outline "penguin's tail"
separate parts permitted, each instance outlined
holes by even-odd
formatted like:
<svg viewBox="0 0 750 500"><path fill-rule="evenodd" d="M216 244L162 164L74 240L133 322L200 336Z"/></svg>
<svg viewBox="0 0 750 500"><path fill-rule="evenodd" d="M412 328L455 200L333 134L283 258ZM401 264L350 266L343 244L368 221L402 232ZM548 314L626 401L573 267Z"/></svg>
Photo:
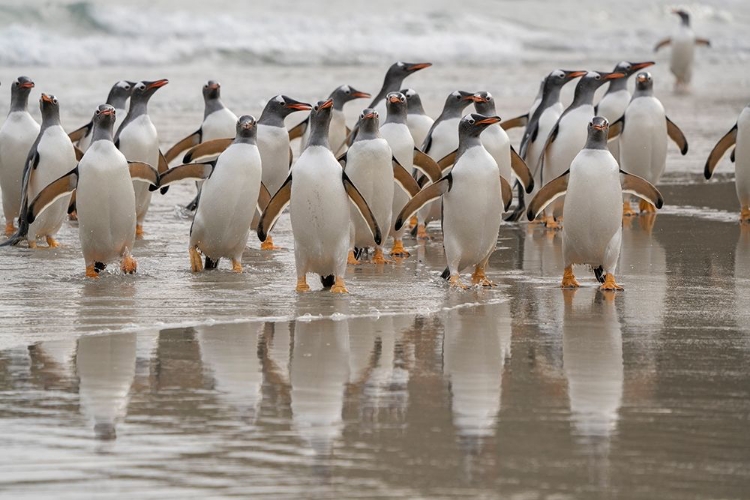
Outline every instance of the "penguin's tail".
<svg viewBox="0 0 750 500"><path fill-rule="evenodd" d="M209 270L215 269L217 268L219 263L219 259L215 260L215 261L206 256L205 259L204 269Z"/></svg>
<svg viewBox="0 0 750 500"><path fill-rule="evenodd" d="M599 266L593 269L593 271L598 282L603 283L605 282L603 266Z"/></svg>
<svg viewBox="0 0 750 500"><path fill-rule="evenodd" d="M516 207L511 214L508 215L505 219L505 221L510 222L515 222L519 221L524 214L525 210L524 192L523 187L517 179L515 185L517 191L517 195L518 199Z"/></svg>
<svg viewBox="0 0 750 500"><path fill-rule="evenodd" d="M335 276L333 275L330 275L326 276L322 276L320 277L323 287L327 289L331 288L334 285L335 281Z"/></svg>
<svg viewBox="0 0 750 500"><path fill-rule="evenodd" d="M0 247L15 246L23 240L27 239L29 227L29 224L26 219L26 212L24 209L18 219L19 227L15 234L11 236L5 241L0 244Z"/></svg>
<svg viewBox="0 0 750 500"><path fill-rule="evenodd" d="M450 272L449 268L446 267L444 271L441 274L441 278L445 280L448 280L450 277Z"/></svg>

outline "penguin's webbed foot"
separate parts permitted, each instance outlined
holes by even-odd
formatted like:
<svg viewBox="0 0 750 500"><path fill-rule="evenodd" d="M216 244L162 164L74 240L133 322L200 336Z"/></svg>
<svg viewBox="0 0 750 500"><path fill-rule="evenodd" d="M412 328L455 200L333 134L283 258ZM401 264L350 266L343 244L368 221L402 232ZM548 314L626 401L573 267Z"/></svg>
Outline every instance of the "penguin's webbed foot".
<svg viewBox="0 0 750 500"><path fill-rule="evenodd" d="M750 207L742 207L740 214L740 223L743 224L750 224ZM6 227L6 231L7 233L7 229Z"/></svg>
<svg viewBox="0 0 750 500"><path fill-rule="evenodd" d="M395 240L392 248L390 252L390 256L397 257L409 257L410 254L404 247L402 240Z"/></svg>
<svg viewBox="0 0 750 500"><path fill-rule="evenodd" d="M68 214L68 220L71 221L78 221L77 212L76 210L75 210Z"/></svg>
<svg viewBox="0 0 750 500"><path fill-rule="evenodd" d="M37 249L37 242L34 240L28 240L28 247L31 249Z"/></svg>
<svg viewBox="0 0 750 500"><path fill-rule="evenodd" d="M49 248L52 249L60 247L60 245L58 241L53 238L55 237L50 236L46 236L46 241Z"/></svg>
<svg viewBox="0 0 750 500"><path fill-rule="evenodd" d="M639 203L639 209L641 213L656 213L656 209L654 205L649 202L644 200L640 200Z"/></svg>
<svg viewBox="0 0 750 500"><path fill-rule="evenodd" d="M5 236L10 237L14 235L16 231L16 229L13 222L11 221L6 223L5 230Z"/></svg>
<svg viewBox="0 0 750 500"><path fill-rule="evenodd" d="M418 219L416 215L414 215L409 219L409 223L411 227L419 226L418 225Z"/></svg>
<svg viewBox="0 0 750 500"><path fill-rule="evenodd" d="M195 273L202 272L203 270L203 265L202 260L197 248L194 247L189 249L190 260L191 266L191 271Z"/></svg>
<svg viewBox="0 0 750 500"><path fill-rule="evenodd" d="M426 229L426 225L424 224L418 224L417 227L417 233L416 238L419 240L430 240L432 239Z"/></svg>
<svg viewBox="0 0 750 500"><path fill-rule="evenodd" d="M242 273L243 271L243 267L240 261L241 260L238 260L232 259L232 271L236 273Z"/></svg>
<svg viewBox="0 0 750 500"><path fill-rule="evenodd" d="M637 215L637 214L632 208L631 204L628 200L627 202L623 202L623 217L632 217Z"/></svg>
<svg viewBox="0 0 750 500"><path fill-rule="evenodd" d="M310 291L310 288L306 281L306 276L301 276L303 277L298 277L296 286L295 291L298 292L305 292Z"/></svg>
<svg viewBox="0 0 750 500"><path fill-rule="evenodd" d="M348 253L347 258L347 264L350 265L356 265L360 264L360 262L355 256L355 255L354 251L350 250Z"/></svg>
<svg viewBox="0 0 750 500"><path fill-rule="evenodd" d="M331 293L338 293L340 294L349 293L345 285L345 283L343 277L336 276L334 284L330 289Z"/></svg>
<svg viewBox="0 0 750 500"><path fill-rule="evenodd" d="M143 226L140 224L136 224L136 239L143 239L144 235Z"/></svg>
<svg viewBox="0 0 750 500"><path fill-rule="evenodd" d="M132 274L136 273L137 269L137 263L135 259L130 255L126 254L123 258L121 262L121 271L125 274Z"/></svg>
<svg viewBox="0 0 750 500"><path fill-rule="evenodd" d="M544 222L546 229L551 230L558 230L562 229L562 226L560 222L553 217L555 216L546 216L544 220Z"/></svg>
<svg viewBox="0 0 750 500"><path fill-rule="evenodd" d="M376 247L374 254L371 260L372 263L377 265L384 264L388 264L393 262L390 260L385 258L383 251L381 247Z"/></svg>
<svg viewBox="0 0 750 500"><path fill-rule="evenodd" d="M468 286L461 282L460 277L458 274L452 274L448 280L449 284L451 288L455 288L463 290L465 290L469 288Z"/></svg>
<svg viewBox="0 0 750 500"><path fill-rule="evenodd" d="M625 289L616 283L615 280L614 275L610 273L606 273L604 282L599 289L603 291L620 291Z"/></svg>
<svg viewBox="0 0 750 500"><path fill-rule="evenodd" d="M471 276L473 286L474 285L478 285L484 287L493 287L497 285L487 278L485 274L484 269L476 265L474 273Z"/></svg>
<svg viewBox="0 0 750 500"><path fill-rule="evenodd" d="M575 277L573 273L572 266L565 267L563 278L561 284L561 288L577 288L580 286Z"/></svg>
<svg viewBox="0 0 750 500"><path fill-rule="evenodd" d="M95 264L90 264L92 265L87 265L86 268L85 276L88 278L98 279L99 277L99 271L96 267Z"/></svg>
<svg viewBox="0 0 750 500"><path fill-rule="evenodd" d="M275 246L273 242L273 240L271 236L267 236L266 240L262 242L261 241L260 249L263 250L279 250L283 248L281 247Z"/></svg>

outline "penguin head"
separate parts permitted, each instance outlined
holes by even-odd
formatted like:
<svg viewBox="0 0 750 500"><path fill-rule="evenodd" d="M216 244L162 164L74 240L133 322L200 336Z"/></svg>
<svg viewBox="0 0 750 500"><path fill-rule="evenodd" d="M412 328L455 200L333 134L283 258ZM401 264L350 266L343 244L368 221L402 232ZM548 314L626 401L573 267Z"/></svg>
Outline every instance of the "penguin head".
<svg viewBox="0 0 750 500"><path fill-rule="evenodd" d="M365 92L359 91L348 85L341 85L332 92L329 97L333 99L334 103L334 109L342 109L343 105L352 100L363 98L371 98L370 94Z"/></svg>
<svg viewBox="0 0 750 500"><path fill-rule="evenodd" d="M609 123L607 119L601 116L594 116L588 125L588 137L585 149L607 149L607 142L609 130Z"/></svg>
<svg viewBox="0 0 750 500"><path fill-rule="evenodd" d="M412 73L431 66L432 64L427 62L419 63L411 63L398 61L390 67L386 74L386 81L392 80L396 81L400 81Z"/></svg>
<svg viewBox="0 0 750 500"><path fill-rule="evenodd" d="M220 83L216 81L210 80L203 86L202 93L205 101L213 99L220 99Z"/></svg>
<svg viewBox="0 0 750 500"><path fill-rule="evenodd" d="M379 115L374 109L370 108L365 108L362 112L359 117L358 125L360 130L363 132L371 134L376 134L379 130Z"/></svg>
<svg viewBox="0 0 750 500"><path fill-rule="evenodd" d="M20 76L13 83L11 87L11 100L17 100L22 101L24 106L25 106L32 88L35 86L34 82L29 78L25 76Z"/></svg>
<svg viewBox="0 0 750 500"><path fill-rule="evenodd" d="M102 104L95 110L93 120L95 126L112 129L116 120L116 110L112 105L108 104Z"/></svg>
<svg viewBox="0 0 750 500"><path fill-rule="evenodd" d="M391 92L386 95L386 105L387 111L389 115L405 115L407 112L407 100L405 95L400 92Z"/></svg>
<svg viewBox="0 0 750 500"><path fill-rule="evenodd" d="M310 104L297 101L287 96L282 95L278 95L268 101L264 110L264 114L267 112L282 118L284 118L290 114L297 111L310 110L311 106Z"/></svg>
<svg viewBox="0 0 750 500"><path fill-rule="evenodd" d="M650 72L646 71L637 74L636 79L636 90L642 91L649 90L653 88L653 81Z"/></svg>
<svg viewBox="0 0 750 500"><path fill-rule="evenodd" d="M249 115L242 115L238 120L236 127L236 134L237 138L250 139L254 142L257 134L257 124L256 120L253 116Z"/></svg>
<svg viewBox="0 0 750 500"><path fill-rule="evenodd" d="M631 76L641 69L651 66L656 63L652 61L640 62L635 63L626 61L622 61L616 65L613 71L619 73L624 73L626 78Z"/></svg>
<svg viewBox="0 0 750 500"><path fill-rule="evenodd" d="M610 73L606 72L588 71L581 79L578 84L577 89L593 92L598 88L609 81L625 77L625 73L615 72Z"/></svg>
<svg viewBox="0 0 750 500"><path fill-rule="evenodd" d="M125 107L125 103L132 93L133 89L137 83L137 82L122 80L114 84L110 91L106 102L111 105L121 109Z"/></svg>
<svg viewBox="0 0 750 500"><path fill-rule="evenodd" d="M420 113L425 114L422 105L421 98L417 92L414 89L408 88L399 91L406 97L407 103L407 109L408 113Z"/></svg>
<svg viewBox="0 0 750 500"><path fill-rule="evenodd" d="M473 113L475 114L468 114L462 118L459 124L459 137L479 137L482 132L489 126L500 122L501 118L497 116L489 116Z"/></svg>
<svg viewBox="0 0 750 500"><path fill-rule="evenodd" d="M137 82L133 88L131 96L131 101L142 102L148 102L148 101L158 89L168 84L167 78L154 81L143 81Z"/></svg>
<svg viewBox="0 0 750 500"><path fill-rule="evenodd" d="M474 104L475 109L479 115L492 116L496 114L496 109L494 99L491 93L486 91L482 91L476 93L472 96Z"/></svg>
<svg viewBox="0 0 750 500"><path fill-rule="evenodd" d="M324 101L318 101L311 109L311 118L317 119L319 121L326 118L330 121L330 117L333 106L333 100L334 99L330 98Z"/></svg>
<svg viewBox="0 0 750 500"><path fill-rule="evenodd" d="M685 26L690 26L690 16L688 12L682 9L674 9L670 12L679 16L681 20L681 24Z"/></svg>
<svg viewBox="0 0 750 500"><path fill-rule="evenodd" d="M59 104L57 98L53 95L42 93L40 99L40 106L43 123L54 123L59 122Z"/></svg>
<svg viewBox="0 0 750 500"><path fill-rule="evenodd" d="M454 110L459 112L463 111L466 107L474 101L474 93L458 90L451 93L446 99L444 107L444 112L447 110Z"/></svg>

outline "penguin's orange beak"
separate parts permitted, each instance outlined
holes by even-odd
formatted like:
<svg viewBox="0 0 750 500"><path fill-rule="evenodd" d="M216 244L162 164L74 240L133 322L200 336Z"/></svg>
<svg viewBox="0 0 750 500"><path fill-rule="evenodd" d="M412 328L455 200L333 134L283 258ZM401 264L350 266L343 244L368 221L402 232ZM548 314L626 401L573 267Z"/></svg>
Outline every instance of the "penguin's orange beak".
<svg viewBox="0 0 750 500"><path fill-rule="evenodd" d="M489 125L493 124L498 123L502 120L499 116L491 116L493 117L488 117L483 119L476 122L477 125Z"/></svg>
<svg viewBox="0 0 750 500"><path fill-rule="evenodd" d="M28 81L27 82L23 82L20 86L20 88L25 88L23 89L30 88L34 88L35 85L34 82Z"/></svg>
<svg viewBox="0 0 750 500"><path fill-rule="evenodd" d="M371 112L366 114L362 117L365 119L373 119L376 117L376 113L375 112Z"/></svg>
<svg viewBox="0 0 750 500"><path fill-rule="evenodd" d="M633 62L632 67L633 71L638 70L651 66L655 64L655 62L651 61L646 61L648 62L634 63Z"/></svg>
<svg viewBox="0 0 750 500"><path fill-rule="evenodd" d="M355 91L351 94L353 98L370 98L371 96L371 94L364 92L359 91Z"/></svg>
<svg viewBox="0 0 750 500"><path fill-rule="evenodd" d="M399 103L400 101L400 99L396 96L391 96L389 99L390 102L393 103Z"/></svg>
<svg viewBox="0 0 750 500"><path fill-rule="evenodd" d="M159 79L161 80L154 81L150 83L147 87L147 89L157 89L169 83L168 79Z"/></svg>
<svg viewBox="0 0 750 500"><path fill-rule="evenodd" d="M290 103L285 106L288 108L297 111L311 110L312 108L313 107L309 104L305 103L294 102L296 103Z"/></svg>
<svg viewBox="0 0 750 500"><path fill-rule="evenodd" d="M622 78L626 76L624 73L615 72L604 75L603 80L609 80Z"/></svg>
<svg viewBox="0 0 750 500"><path fill-rule="evenodd" d="M486 99L483 97L477 94L474 95L470 98L475 102L486 102Z"/></svg>
<svg viewBox="0 0 750 500"><path fill-rule="evenodd" d="M639 74L636 78L637 82L641 82L642 83L647 81L647 79L646 75L642 74Z"/></svg>
<svg viewBox="0 0 750 500"><path fill-rule="evenodd" d="M53 103L52 97L44 93L42 93L41 96L41 100L48 103Z"/></svg>
<svg viewBox="0 0 750 500"><path fill-rule="evenodd" d="M407 70L411 72L417 71L432 66L432 63L428 63L426 62L424 63L418 63L408 66Z"/></svg>
<svg viewBox="0 0 750 500"><path fill-rule="evenodd" d="M587 71L572 71L568 73L568 78L572 79L575 78L583 76L587 74Z"/></svg>
<svg viewBox="0 0 750 500"><path fill-rule="evenodd" d="M329 99L322 103L319 107L319 109L325 109L329 108L333 106L333 99L330 99L329 97Z"/></svg>
<svg viewBox="0 0 750 500"><path fill-rule="evenodd" d="M113 108L109 109L109 108L100 112L101 115L115 115L115 109Z"/></svg>
<svg viewBox="0 0 750 500"><path fill-rule="evenodd" d="M592 128L599 130L604 130L608 129L608 125L605 121L605 123L599 124L594 124L593 123Z"/></svg>
<svg viewBox="0 0 750 500"><path fill-rule="evenodd" d="M214 89L218 89L220 88L220 84L219 83L215 83L210 85L209 84L208 88L214 90Z"/></svg>

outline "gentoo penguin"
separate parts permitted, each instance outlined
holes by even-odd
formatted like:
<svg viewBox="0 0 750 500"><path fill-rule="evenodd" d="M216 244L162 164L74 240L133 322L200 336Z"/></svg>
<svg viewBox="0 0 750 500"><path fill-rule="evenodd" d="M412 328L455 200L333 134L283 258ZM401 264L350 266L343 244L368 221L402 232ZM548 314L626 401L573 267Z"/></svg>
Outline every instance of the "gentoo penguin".
<svg viewBox="0 0 750 500"><path fill-rule="evenodd" d="M330 287L332 293L347 293L344 280L350 236L349 226L350 222L349 199L353 202L367 222L376 245L381 245L381 233L374 215L331 151L328 141L328 128L330 123L333 99L317 102L312 110L310 118L311 133L308 145L297 160L286 180L269 202L260 219L257 231L259 239L263 241L286 205L290 205L290 216L295 245L295 261L297 273L296 291L302 292L310 290L305 275L309 272L320 274L324 287Z"/></svg>
<svg viewBox="0 0 750 500"><path fill-rule="evenodd" d="M135 273L137 264L131 253L135 239L136 223L134 180L153 186L158 186L158 173L152 166L141 162L128 162L123 154L114 147L112 133L117 114L112 106L104 104L99 106L95 113L91 145L84 156L73 170L50 184L29 204L25 221L30 224L48 207L61 197L76 189L80 240L86 267L86 277L96 278L109 262L120 259L122 273Z"/></svg>
<svg viewBox="0 0 750 500"><path fill-rule="evenodd" d="M388 114L385 123L381 124L380 131L382 137L386 139L393 153L394 158L412 175L415 168L420 169L430 180L435 181L441 177L440 169L433 160L416 148L413 138L407 124L408 117L407 110L408 105L406 97L401 92L391 92L386 97ZM405 229L396 230L391 225L389 231L394 240L390 255L398 257L409 257L409 252L404 248L402 239ZM409 200L409 196L400 189L394 191L392 213L397 214Z"/></svg>
<svg viewBox="0 0 750 500"><path fill-rule="evenodd" d="M459 90L451 93L446 99L442 112L435 121L421 147L422 151L437 162L458 148L459 142L458 125L463 115L465 108L474 101L474 93ZM426 230L426 226L429 222L440 218L440 203L430 203L418 212L417 239L424 239L430 238Z"/></svg>
<svg viewBox="0 0 750 500"><path fill-rule="evenodd" d="M590 71L581 78L576 87L573 101L563 113L551 130L547 138L539 160L539 180L541 186L554 179L569 169L572 161L584 146L587 140L586 126L594 115L594 107L593 100L595 91L602 85L608 81L625 77L623 73L607 73ZM555 218L562 211L562 199L545 209L545 224L548 229L559 229L560 225Z"/></svg>
<svg viewBox="0 0 750 500"><path fill-rule="evenodd" d="M111 105L115 108L117 117L114 130L117 130L127 114L127 102L136 83L123 80L117 82L112 86L105 102ZM68 134L71 141L84 153L91 143L92 132L93 128L93 121L88 122L88 123Z"/></svg>
<svg viewBox="0 0 750 500"><path fill-rule="evenodd" d="M619 119L624 113L631 99L631 95L628 86L628 79L638 71L656 63L651 61L636 63L622 61L616 65L613 71L625 74L624 78L611 80L605 94L595 107L595 114L602 116L607 119L609 123L613 123ZM608 146L615 159L619 161L619 141L614 140L609 142Z"/></svg>
<svg viewBox="0 0 750 500"><path fill-rule="evenodd" d="M220 92L221 86L219 82L210 80L203 86L204 112L203 121L198 130L179 141L164 154L165 158L169 163L186 150L203 142L218 139L234 138L238 119L236 115L225 106L221 100Z"/></svg>
<svg viewBox="0 0 750 500"><path fill-rule="evenodd" d="M688 144L682 131L666 116L663 105L653 94L653 81L649 72L640 72L636 78L636 89L631 101L622 117L612 125L610 132L611 137L616 137L619 133L620 149L620 166L627 172L641 176L653 184L657 184L665 168L666 164L668 137L679 146L682 156L688 152ZM623 206L624 214L635 215L630 209L630 196L625 195ZM640 210L651 213L655 212L654 207L646 202L640 201Z"/></svg>
<svg viewBox="0 0 750 500"><path fill-rule="evenodd" d="M10 111L0 131L0 188L2 192L3 210L6 222L5 229L6 236L12 236L15 231L14 221L18 216L21 210L22 184L24 168L30 150L39 134L40 126L32 117L28 111L28 97L35 83L27 77L21 76L11 86L11 100Z"/></svg>
<svg viewBox="0 0 750 500"><path fill-rule="evenodd" d="M560 91L565 84L587 72L582 71L571 71L557 69L549 73L542 81L540 89L541 95L538 102L533 103L529 114L529 118L521 141L519 154L534 176L534 184L537 189L541 187L539 176L538 161L546 138L563 112L563 106L560 100ZM515 222L522 217L525 211L524 191L519 182L517 207L508 219Z"/></svg>
<svg viewBox="0 0 750 500"><path fill-rule="evenodd" d="M393 64L388 70L385 76L383 84L379 92L373 99L368 107L373 109L381 116L385 115L387 111L386 106L386 96L392 92L398 92L401 88L405 78L417 71L432 66L432 64L427 62L419 63L408 63L399 61Z"/></svg>
<svg viewBox="0 0 750 500"><path fill-rule="evenodd" d="M573 273L573 265L588 265L593 269L598 281L602 283L600 290L623 290L615 281L614 275L621 247L622 229L622 206L620 202L623 192L634 194L661 208L663 201L660 192L645 179L628 173L621 169L607 148L609 124L605 118L596 116L589 122L587 133L587 138L584 148L577 154L564 174L547 183L531 201L527 214L529 220L533 220L542 210L557 198L565 195L563 214L565 222L562 231L562 250L565 269L561 287L576 289L579 285Z"/></svg>
<svg viewBox="0 0 750 500"><path fill-rule="evenodd" d="M334 90L329 96L334 103L329 131L329 140L333 152L337 156L345 151L346 147L346 139L351 132L347 126L345 116L343 110L344 105L352 100L372 97L369 93L359 91L348 85L341 85ZM301 136L301 144L300 151L304 150L309 138L309 116L300 123L289 131L289 135L290 141Z"/></svg>
<svg viewBox="0 0 750 500"><path fill-rule="evenodd" d="M184 179L205 179L190 232L189 252L192 272L203 272L201 254L205 255L205 269L216 269L220 258L230 258L234 272L242 272L241 257L247 242L248 234L255 211L256 205L248 200L258 200L260 191L264 191L265 205L270 197L265 187L261 188L261 159L256 143L257 127L255 117L244 115L236 122L236 136L230 146L222 152L216 161L208 163L193 163L172 168L161 177L160 186Z"/></svg>
<svg viewBox="0 0 750 500"><path fill-rule="evenodd" d="M671 13L679 15L681 20L680 25L673 37L661 40L654 48L654 52L667 45L671 45L670 65L670 69L676 78L675 87L675 91L684 91L689 89L692 74L695 45L701 45L710 47L710 42L708 39L696 37L690 25L690 16L685 10L675 9Z"/></svg>
<svg viewBox="0 0 750 500"><path fill-rule="evenodd" d="M510 144L510 139L500 123L488 126L481 134L481 143L493 157L498 165L502 177L509 182L512 178L514 172L521 184L529 194L534 188L533 177L527 166ZM490 92L483 91L474 94L473 99L476 112L481 115L488 116L497 116L494 98Z"/></svg>
<svg viewBox="0 0 750 500"><path fill-rule="evenodd" d="M347 176L357 187L373 213L380 228L391 228L394 193L394 180L401 185L410 197L419 192L419 186L409 172L394 159L392 151L386 139L379 132L379 117L373 109L367 108L361 114L358 123L359 133L343 157L338 160L344 164ZM351 244L348 257L349 264L359 264L354 250L375 247L375 252L371 262L377 264L388 263L383 254L382 245L375 243L369 228L363 219L358 214L358 209L352 205L350 209L351 217Z"/></svg>
<svg viewBox="0 0 750 500"><path fill-rule="evenodd" d="M717 165L727 150L734 146L736 147L731 154L731 161L735 163L735 182L737 195L741 206L740 223L750 223L750 104L742 110L734 127L721 138L712 150L707 160L704 171L705 178L710 179Z"/></svg>
<svg viewBox="0 0 750 500"><path fill-rule="evenodd" d="M167 78L154 81L140 81L134 86L131 96L127 115L117 131L114 140L114 144L123 154L128 161L141 162L156 167L160 174L167 170L167 163L160 151L157 131L148 114L148 102L157 90L168 83ZM137 181L134 185L136 204L136 237L143 237L143 223L149 207L152 194L147 184Z"/></svg>
<svg viewBox="0 0 750 500"><path fill-rule="evenodd" d="M30 225L25 223L29 202L37 196L46 186L73 169L78 164L73 144L61 126L58 101L55 96L42 93L40 100L42 119L41 129L29 152L23 174L21 214L19 218L19 229L8 241L13 246L23 239L27 240L30 248L36 248L36 239L44 237L50 249L59 246L54 236L59 230L66 216L70 196L62 196Z"/></svg>
<svg viewBox="0 0 750 500"><path fill-rule="evenodd" d="M433 125L434 121L424 110L419 94L414 89L404 89L400 91L406 98L407 102L407 125L416 145L421 145L424 141Z"/></svg>
<svg viewBox="0 0 750 500"><path fill-rule="evenodd" d="M492 282L485 276L485 269L490 256L495 249L503 211L508 208L512 199L512 191L509 182L501 176L497 164L490 153L483 147L480 135L488 126L501 122L498 116L489 117L472 113L461 119L458 128L459 145L456 161L451 171L438 181L426 187L406 204L397 217L395 227L400 228L408 217L431 200L442 196L442 225L444 236L443 243L447 261L447 268L441 276L453 285L464 288L460 281L460 272L473 265L472 284L492 287Z"/></svg>

